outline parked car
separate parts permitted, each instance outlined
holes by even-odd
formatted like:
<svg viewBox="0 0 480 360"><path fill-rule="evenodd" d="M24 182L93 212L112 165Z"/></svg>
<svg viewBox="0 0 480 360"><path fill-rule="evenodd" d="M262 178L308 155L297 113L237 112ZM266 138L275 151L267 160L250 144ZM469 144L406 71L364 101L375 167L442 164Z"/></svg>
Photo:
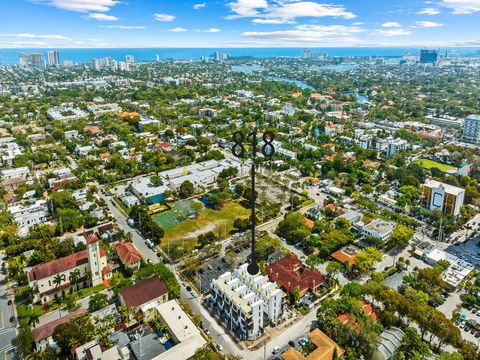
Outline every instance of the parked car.
<svg viewBox="0 0 480 360"><path fill-rule="evenodd" d="M480 331L477 331L475 334L475 338L480 338Z"/></svg>
<svg viewBox="0 0 480 360"><path fill-rule="evenodd" d="M306 337L301 337L303 338L300 338L298 342L302 347L306 345L308 343L308 339L304 338Z"/></svg>
<svg viewBox="0 0 480 360"><path fill-rule="evenodd" d="M292 340L291 339L288 343L291 347L295 347L295 342Z"/></svg>
<svg viewBox="0 0 480 360"><path fill-rule="evenodd" d="M281 347L275 346L273 349L272 353L275 354L279 353L281 349L279 348Z"/></svg>
<svg viewBox="0 0 480 360"><path fill-rule="evenodd" d="M221 344L217 344L216 346L219 351L222 351L223 350L223 346Z"/></svg>

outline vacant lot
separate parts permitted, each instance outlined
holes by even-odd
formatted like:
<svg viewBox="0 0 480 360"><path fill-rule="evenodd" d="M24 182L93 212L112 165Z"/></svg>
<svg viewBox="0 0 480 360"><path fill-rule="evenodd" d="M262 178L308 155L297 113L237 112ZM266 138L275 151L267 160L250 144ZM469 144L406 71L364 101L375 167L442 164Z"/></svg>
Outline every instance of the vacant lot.
<svg viewBox="0 0 480 360"><path fill-rule="evenodd" d="M195 219L187 219L183 222L166 230L161 247L166 248L168 243L171 245L181 242L185 245L186 251L190 251L195 247L197 237L201 234L212 231L218 236L223 239L228 237L233 228L233 222L238 217L244 218L249 216L249 210L241 206L238 201L228 201L221 210L216 210L208 208L203 210Z"/></svg>
<svg viewBox="0 0 480 360"><path fill-rule="evenodd" d="M414 163L418 163L421 166L426 169L437 168L444 172L446 172L450 170L457 170L457 168L450 165L441 163L428 159L421 159L417 161Z"/></svg>

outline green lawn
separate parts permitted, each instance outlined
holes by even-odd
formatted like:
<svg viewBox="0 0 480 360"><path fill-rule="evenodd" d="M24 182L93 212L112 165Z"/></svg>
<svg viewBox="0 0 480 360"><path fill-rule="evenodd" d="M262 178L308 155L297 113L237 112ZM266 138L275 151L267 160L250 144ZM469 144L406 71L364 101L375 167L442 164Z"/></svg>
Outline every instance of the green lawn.
<svg viewBox="0 0 480 360"><path fill-rule="evenodd" d="M165 235L161 243L162 248L166 251L167 244L184 243L186 250L189 251L195 247L198 235L205 232L212 231L218 236L223 239L228 237L233 228L233 223L236 218L240 217L244 218L249 216L250 212L240 205L238 201L228 201L221 210L216 210L208 208L204 210L194 219L187 219L180 224L165 230Z"/></svg>
<svg viewBox="0 0 480 360"><path fill-rule="evenodd" d="M446 164L441 163L428 159L421 159L414 162L418 164L421 166L426 169L437 168L444 172L446 172L450 170L457 170L457 168Z"/></svg>

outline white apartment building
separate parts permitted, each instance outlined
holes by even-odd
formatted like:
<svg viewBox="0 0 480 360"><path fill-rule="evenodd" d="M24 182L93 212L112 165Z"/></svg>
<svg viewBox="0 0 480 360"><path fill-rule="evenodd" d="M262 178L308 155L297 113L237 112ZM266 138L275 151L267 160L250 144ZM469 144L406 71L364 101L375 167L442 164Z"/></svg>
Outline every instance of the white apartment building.
<svg viewBox="0 0 480 360"><path fill-rule="evenodd" d="M408 142L405 140L398 138L388 137L390 138L382 139L378 139L376 145L376 150L380 152L385 152L388 157L390 157L401 151L408 149Z"/></svg>
<svg viewBox="0 0 480 360"><path fill-rule="evenodd" d="M4 180L18 177L22 177L26 178L30 171L28 167L24 166L25 167L21 167L9 169L5 169L0 171L0 175Z"/></svg>
<svg viewBox="0 0 480 360"><path fill-rule="evenodd" d="M13 160L16 156L24 154L24 148L16 143L14 138L12 137L7 139L11 139L11 141L5 141L0 143L0 157L3 164L3 165L7 166L11 166L13 162Z"/></svg>
<svg viewBox="0 0 480 360"><path fill-rule="evenodd" d="M108 114L113 114L117 112L121 112L123 110L122 109L119 105L115 103L110 103L112 104L96 104L88 105L87 108L93 115L98 116Z"/></svg>
<svg viewBox="0 0 480 360"><path fill-rule="evenodd" d="M360 136L359 136L357 140L356 141L357 145L363 149L366 150L372 147L373 138L371 135L365 134Z"/></svg>
<svg viewBox="0 0 480 360"><path fill-rule="evenodd" d="M363 236L370 236L376 239L380 239L384 241L388 239L393 232L396 226L396 223L388 221L381 219L376 219L363 227L362 232Z"/></svg>
<svg viewBox="0 0 480 360"><path fill-rule="evenodd" d="M478 144L480 144L480 115L471 115L467 117L466 118L464 124L464 129L463 136L464 140L470 142Z"/></svg>
<svg viewBox="0 0 480 360"><path fill-rule="evenodd" d="M93 235L86 239L88 249L46 263L35 266L34 269L27 273L28 285L33 288L38 288L39 292L33 299L34 302L41 301L43 303L47 302L53 298L55 294L64 290L72 288L73 284L70 283L69 274L78 269L82 280L91 276L89 283L93 286L99 285L104 279L109 278L111 274L111 270L107 262L106 250L100 248L97 236ZM57 274L63 277L61 284L55 284L54 279ZM80 281L79 285L84 282Z"/></svg>
<svg viewBox="0 0 480 360"><path fill-rule="evenodd" d="M254 339L261 335L264 327L268 324L264 324L264 319L270 322L276 323L283 313L283 293L274 282L270 282L267 276L258 274L253 276L249 274L247 270L248 264L244 264L232 272L227 272L222 275L211 283L211 296L207 299L207 304L217 318L221 321L225 328L239 340Z"/></svg>
<svg viewBox="0 0 480 360"><path fill-rule="evenodd" d="M19 229L19 233L26 233L28 229L35 225L45 223L48 219L50 214L49 213L47 202L46 200L36 200L36 201L27 205L15 205L8 208L9 213L11 214L14 221L18 225Z"/></svg>
<svg viewBox="0 0 480 360"><path fill-rule="evenodd" d="M408 142L405 140L398 138L395 139L393 139L388 142L387 152L387 156L390 157L401 151L407 150L408 146Z"/></svg>
<svg viewBox="0 0 480 360"><path fill-rule="evenodd" d="M77 107L72 103L67 103L61 105L57 107L50 108L47 112L47 117L52 120L67 121L76 120L88 117L88 113L81 109Z"/></svg>

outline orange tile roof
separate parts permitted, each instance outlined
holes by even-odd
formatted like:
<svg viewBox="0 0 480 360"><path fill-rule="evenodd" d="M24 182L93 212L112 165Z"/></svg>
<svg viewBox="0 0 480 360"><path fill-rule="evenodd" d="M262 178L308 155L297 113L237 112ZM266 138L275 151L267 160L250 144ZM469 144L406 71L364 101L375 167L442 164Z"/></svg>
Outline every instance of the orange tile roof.
<svg viewBox="0 0 480 360"><path fill-rule="evenodd" d="M351 255L346 253L341 250L339 250L331 254L331 257L338 261L342 263L348 263L348 265L353 266L356 262L355 254Z"/></svg>
<svg viewBox="0 0 480 360"><path fill-rule="evenodd" d="M132 118L139 117L139 113L137 112L118 112L114 115L120 118Z"/></svg>
<svg viewBox="0 0 480 360"><path fill-rule="evenodd" d="M91 126L86 126L84 127L84 131L89 132L93 134L97 133L101 131L99 126L95 125L89 125Z"/></svg>
<svg viewBox="0 0 480 360"><path fill-rule="evenodd" d="M300 292L304 292L308 289L314 290L320 285L325 283L326 279L322 273L315 269L304 268L302 261L292 254L290 254L272 264L267 265L266 270L270 279L276 282L286 290L286 291L291 292L298 287Z"/></svg>
<svg viewBox="0 0 480 360"><path fill-rule="evenodd" d="M324 209L329 210L330 210L334 211L336 208L336 206L334 204L330 203L326 205L325 204Z"/></svg>
<svg viewBox="0 0 480 360"><path fill-rule="evenodd" d="M357 320L353 314L349 313L343 313L338 316L337 319L340 323L354 331L358 333L362 330L357 324ZM381 313L380 309L376 308L371 304L360 298L359 303L365 315L369 316L375 321L379 321L380 317L381 317Z"/></svg>
<svg viewBox="0 0 480 360"><path fill-rule="evenodd" d="M304 218L304 222L305 224L309 229L313 229L314 227L315 226L314 221L311 220L307 218Z"/></svg>
<svg viewBox="0 0 480 360"><path fill-rule="evenodd" d="M133 243L126 242L122 242L120 243L115 245L115 249L119 257L123 264L128 265L134 264L142 259L141 255Z"/></svg>

